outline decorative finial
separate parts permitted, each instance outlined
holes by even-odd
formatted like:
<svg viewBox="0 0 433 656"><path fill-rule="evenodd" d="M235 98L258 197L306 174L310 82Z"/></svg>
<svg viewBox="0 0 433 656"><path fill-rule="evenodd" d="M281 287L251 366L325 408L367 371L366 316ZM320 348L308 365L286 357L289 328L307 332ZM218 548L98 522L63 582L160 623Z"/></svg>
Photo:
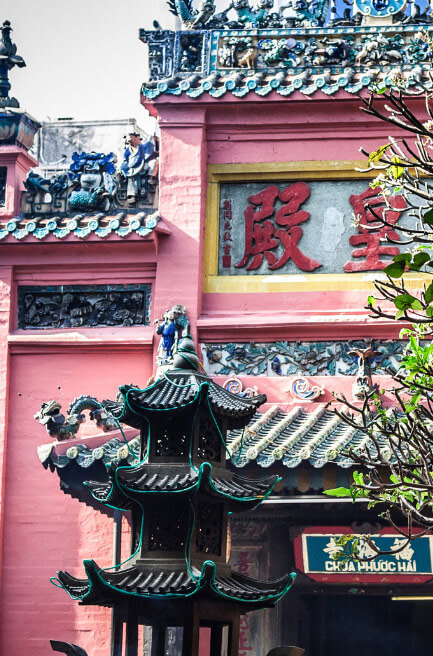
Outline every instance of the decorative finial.
<svg viewBox="0 0 433 656"><path fill-rule="evenodd" d="M9 97L9 92L11 88L8 75L9 71L15 66L22 67L26 66L23 58L16 54L17 50L17 46L12 41L10 35L12 30L10 21L5 20L1 28L0 51L0 108L4 108L9 107L18 108L19 104L17 100Z"/></svg>
<svg viewBox="0 0 433 656"><path fill-rule="evenodd" d="M194 342L188 330L187 335L180 340L178 345L176 354L173 360L173 369L199 370L200 363L199 362L199 358L195 350Z"/></svg>
<svg viewBox="0 0 433 656"><path fill-rule="evenodd" d="M373 385L371 366L374 360L382 355L381 351L374 350L373 346L371 342L368 341L365 348L357 348L349 352L349 355L353 356L358 365L358 369L355 381L352 387L352 393L355 400L359 400L363 399L371 392L377 389L377 385Z"/></svg>

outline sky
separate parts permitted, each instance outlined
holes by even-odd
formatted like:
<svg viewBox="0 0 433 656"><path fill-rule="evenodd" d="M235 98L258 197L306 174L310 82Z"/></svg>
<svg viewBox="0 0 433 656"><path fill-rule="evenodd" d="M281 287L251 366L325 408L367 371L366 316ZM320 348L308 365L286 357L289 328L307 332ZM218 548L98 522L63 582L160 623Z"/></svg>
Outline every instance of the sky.
<svg viewBox="0 0 433 656"><path fill-rule="evenodd" d="M27 112L39 121L64 117L80 120L135 118L140 126L148 132L153 131L154 122L141 105L139 99L140 86L147 76L146 46L138 39L139 28L152 29L152 21L156 18L164 29L174 29L176 18L169 12L166 0L1 0L0 22L6 19L12 23L12 38L26 63L26 68L14 68L10 74L12 93ZM230 0L216 0L217 12L228 6ZM276 7L283 0L275 0ZM199 0L193 0L196 7Z"/></svg>
<svg viewBox="0 0 433 656"><path fill-rule="evenodd" d="M20 69L16 67L10 72L11 93L28 113L38 120L55 119L59 117L69 117L80 120L135 118L140 126L147 130L154 124L138 101L141 83L146 79L146 47L138 38L139 28L152 28L152 22L156 17L164 28L173 28L175 18L168 12L166 0L32 0L2 0L0 20L10 20L13 28L12 37L17 46L17 53L23 57L27 66Z"/></svg>

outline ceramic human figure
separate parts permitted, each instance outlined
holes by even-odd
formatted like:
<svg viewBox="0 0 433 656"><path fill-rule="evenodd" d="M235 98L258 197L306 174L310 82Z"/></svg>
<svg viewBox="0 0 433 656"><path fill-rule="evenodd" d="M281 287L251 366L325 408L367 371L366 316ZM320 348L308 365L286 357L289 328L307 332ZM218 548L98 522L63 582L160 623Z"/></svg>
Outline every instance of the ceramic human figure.
<svg viewBox="0 0 433 656"><path fill-rule="evenodd" d="M124 158L120 168L120 174L124 176L127 180L127 201L129 205L134 205L139 196L142 191L145 197L148 193L148 181L151 170L151 161L155 159L156 153L153 138L143 143L141 137L138 133L134 132L129 134L126 142L126 146L123 157ZM140 190L143 183L144 189Z"/></svg>
<svg viewBox="0 0 433 656"><path fill-rule="evenodd" d="M158 365L171 363L175 352L179 336L179 330L175 318L175 314L172 310L166 312L162 323L157 319L155 323L157 324L156 333L161 336L160 342L158 348L158 356L157 354Z"/></svg>

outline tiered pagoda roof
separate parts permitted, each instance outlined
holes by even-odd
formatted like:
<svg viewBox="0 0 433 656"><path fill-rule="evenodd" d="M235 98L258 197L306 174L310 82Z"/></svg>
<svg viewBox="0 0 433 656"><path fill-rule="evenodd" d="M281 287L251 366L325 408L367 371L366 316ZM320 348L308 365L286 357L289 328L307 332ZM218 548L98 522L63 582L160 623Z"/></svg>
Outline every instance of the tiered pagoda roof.
<svg viewBox="0 0 433 656"><path fill-rule="evenodd" d="M111 572L100 568L92 559L83 562L88 579L78 579L64 572L59 572L58 577L62 585L71 596L89 605L97 605L114 606L122 597L132 595L138 603L157 598L178 598L206 596L219 600L224 599L242 602L244 612L274 605L290 588L296 575L291 574L278 580L265 583L234 572L229 576L217 576L215 564L207 560L200 571L195 568L188 570L171 570L139 569L134 566Z"/></svg>
<svg viewBox="0 0 433 656"><path fill-rule="evenodd" d="M266 395L259 395L247 399L239 397L227 391L205 374L183 370L173 370L165 373L164 377L146 389L142 390L127 386L120 388L124 401L104 401L104 405L116 418L126 424L135 428L147 427L147 417L154 411L179 410L191 405L208 402L212 412L227 419L229 430L245 426L254 414L259 406L266 401Z"/></svg>
<svg viewBox="0 0 433 656"><path fill-rule="evenodd" d="M136 465L113 465L108 468L109 479L108 483L86 482L94 498L106 505L122 510L132 510L133 534L137 549L128 560L128 566L102 569L92 560L84 561L87 579L79 579L63 571L58 573L59 584L74 598L85 604L116 606L117 602L134 597L136 603L147 608L147 600L205 597L220 601L227 600L242 605L243 612L275 604L289 589L296 575L290 574L277 581L261 582L232 571L226 560L227 513L251 509L270 494L279 478L275 476L259 481L249 480L227 470L222 452L227 430L243 428L255 414L258 406L267 400L265 395L242 399L222 388L207 376L196 371L174 368L147 389L140 389L130 386L121 387L122 401L104 401L106 410L126 425L141 429L141 461ZM180 439L189 442L178 452L153 450L152 441L157 441L161 431L172 447ZM205 453L200 451L200 441L215 441L216 436L219 447L211 449L208 462ZM173 525L166 527L166 513L173 513ZM181 349L187 359L197 355L187 348ZM219 535L215 542L208 535ZM176 421L170 424L170 417Z"/></svg>
<svg viewBox="0 0 433 656"><path fill-rule="evenodd" d="M256 481L249 480L229 471L219 469L216 475L211 475L212 469L210 463L203 463L198 471L194 471L189 466L174 466L170 469L164 466L141 463L135 467L114 469L110 471L110 481L106 483L88 481L86 485L90 490L94 498L102 503L125 510L131 509L131 502L141 502L144 494L172 493L183 493L187 495L195 494L199 491L206 496L216 498L224 497L231 511L248 510L257 505L271 493L279 478L276 474L264 480Z"/></svg>

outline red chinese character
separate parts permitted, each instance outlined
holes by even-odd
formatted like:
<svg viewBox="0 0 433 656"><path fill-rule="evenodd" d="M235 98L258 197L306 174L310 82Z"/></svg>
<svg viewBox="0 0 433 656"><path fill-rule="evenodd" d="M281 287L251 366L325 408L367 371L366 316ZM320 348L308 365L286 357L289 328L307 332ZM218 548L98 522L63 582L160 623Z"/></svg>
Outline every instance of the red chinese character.
<svg viewBox="0 0 433 656"><path fill-rule="evenodd" d="M250 196L248 200L252 204L247 206L244 212L245 222L245 250L242 260L235 265L238 269L247 265L247 270L254 270L260 267L265 256L270 270L280 269L290 258L302 271L311 271L321 266L319 262L304 255L298 247L298 243L303 234L299 224L308 220L310 215L307 211L299 210L300 205L310 196L310 190L307 184L302 182L295 182L279 192L277 185L272 185L257 194ZM285 204L277 210L275 221L278 225L268 219L274 215L277 197ZM272 251L282 244L284 250L279 258Z"/></svg>
<svg viewBox="0 0 433 656"><path fill-rule="evenodd" d="M231 200L229 199L223 201L223 210L231 210Z"/></svg>
<svg viewBox="0 0 433 656"><path fill-rule="evenodd" d="M231 235L230 231L225 231L223 235L223 241L225 242L232 241L231 236Z"/></svg>
<svg viewBox="0 0 433 656"><path fill-rule="evenodd" d="M230 222L228 221L226 221L224 225L224 230L231 230L232 228L232 226Z"/></svg>
<svg viewBox="0 0 433 656"><path fill-rule="evenodd" d="M232 211L230 210L224 210L223 214L223 218L231 220L232 218Z"/></svg>
<svg viewBox="0 0 433 656"><path fill-rule="evenodd" d="M226 243L227 244L224 244L223 250L225 255L229 255L231 251L231 247L230 244Z"/></svg>
<svg viewBox="0 0 433 656"><path fill-rule="evenodd" d="M358 234L350 236L349 242L353 246L366 245L362 248L355 248L352 252L352 258L365 258L365 260L355 262L349 261L345 263L343 268L347 272L356 272L382 270L389 264L389 260L380 260L382 255L395 256L400 252L398 246L382 245L388 236L392 239L398 241L399 237L398 233L391 227L398 222L402 210L406 208L405 199L401 195L389 198L389 208L382 197L380 188L369 189L358 195L351 195L349 199L354 209L356 219L359 220ZM381 225L381 218L391 225ZM371 207L373 212L368 209L367 205Z"/></svg>

